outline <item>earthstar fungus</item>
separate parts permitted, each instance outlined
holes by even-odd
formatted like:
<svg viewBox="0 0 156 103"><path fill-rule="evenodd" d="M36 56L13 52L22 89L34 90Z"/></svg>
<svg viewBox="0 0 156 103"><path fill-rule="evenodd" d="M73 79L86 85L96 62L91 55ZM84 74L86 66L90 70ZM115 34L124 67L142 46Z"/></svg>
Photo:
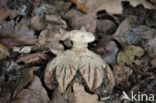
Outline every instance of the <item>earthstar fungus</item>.
<svg viewBox="0 0 156 103"><path fill-rule="evenodd" d="M74 30L69 32L68 34L68 38L69 38L73 41L73 45L72 49L64 51L62 54L58 54L58 56L51 61L47 66L45 70L44 80L47 87L51 89L55 88L54 87L51 81L53 81L55 77L58 83L58 87L60 92L63 93L65 92L68 86L73 79L77 72L78 71L80 72L87 84L90 90L93 91L102 85L103 79L107 79L108 83L105 84L107 90L111 90L113 87L115 83L113 75L111 70L107 64L105 63L101 57L89 50L88 51L87 45L88 47L88 43L93 42L95 39L94 35L92 33L88 32L87 32L83 29L79 30Z"/></svg>

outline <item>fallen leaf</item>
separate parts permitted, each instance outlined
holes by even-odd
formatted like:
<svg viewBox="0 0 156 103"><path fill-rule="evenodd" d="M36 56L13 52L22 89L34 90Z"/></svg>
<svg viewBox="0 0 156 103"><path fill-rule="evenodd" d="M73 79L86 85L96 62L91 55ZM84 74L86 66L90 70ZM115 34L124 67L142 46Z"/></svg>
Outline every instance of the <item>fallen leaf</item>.
<svg viewBox="0 0 156 103"><path fill-rule="evenodd" d="M126 18L119 26L116 31L113 35L113 38L119 42L121 46L124 46L128 44L137 44L143 40L153 37L155 30L143 25L139 26L136 26L135 23L136 21L136 17L134 16L130 16Z"/></svg>
<svg viewBox="0 0 156 103"><path fill-rule="evenodd" d="M9 51L7 47L6 47L2 44L0 44L0 60L3 59L9 55Z"/></svg>
<svg viewBox="0 0 156 103"><path fill-rule="evenodd" d="M77 103L99 103L98 98L99 97L95 94L90 94L85 91L83 86L81 84L75 83L73 85L74 94L76 102Z"/></svg>
<svg viewBox="0 0 156 103"><path fill-rule="evenodd" d="M132 74L132 70L128 67L123 65L116 65L112 68L114 68L113 71L115 79L115 83L116 85L120 84L124 82L127 82L129 78Z"/></svg>
<svg viewBox="0 0 156 103"><path fill-rule="evenodd" d="M41 16L33 16L31 19L31 27L36 30L39 31L45 29L46 27L47 26L45 21L45 17Z"/></svg>
<svg viewBox="0 0 156 103"><path fill-rule="evenodd" d="M20 76L17 76L17 78L15 80L11 81L11 86L13 89L13 97L14 97L25 87L32 81L33 77L33 70L31 70L32 68L27 69L29 70L25 70L21 72Z"/></svg>
<svg viewBox="0 0 156 103"><path fill-rule="evenodd" d="M41 61L41 60L45 60L46 59L46 55L42 53L32 53L34 54L29 54L25 56L19 57L17 61L16 60L17 63L21 62L28 63L37 63Z"/></svg>
<svg viewBox="0 0 156 103"><path fill-rule="evenodd" d="M50 100L49 99L47 93L40 80L37 76L34 76L32 81L31 84L30 83L27 89L25 89L21 90L13 101L13 103L49 103Z"/></svg>
<svg viewBox="0 0 156 103"><path fill-rule="evenodd" d="M6 19L10 14L7 10L8 9L0 8L0 21L2 21Z"/></svg>
<svg viewBox="0 0 156 103"><path fill-rule="evenodd" d="M52 15L45 15L46 20L47 22L56 23L58 25L63 26L61 27L65 29L66 27L67 29L67 24L60 16Z"/></svg>
<svg viewBox="0 0 156 103"><path fill-rule="evenodd" d="M136 16L129 16L125 18L121 23L114 34L112 35L115 36L120 36L124 35L124 33L128 31L131 26L131 25L135 23L137 19Z"/></svg>
<svg viewBox="0 0 156 103"><path fill-rule="evenodd" d="M16 21L12 20L7 23L2 24L2 28L0 30L0 39L1 43L5 44L8 48L14 48L12 47L16 46L31 45L36 43L37 41L37 39L35 35L34 36L35 32L34 31L23 25L24 26L19 26L19 25L15 27L15 22Z"/></svg>
<svg viewBox="0 0 156 103"><path fill-rule="evenodd" d="M145 0L97 0L99 1L95 0L71 0L75 5L76 3L77 8L86 13L96 12L101 10L105 10L109 13L114 14L121 14L123 10L122 3L124 1L129 1L132 6L135 7L140 4L141 4L146 8L150 9L154 9L156 7L154 6Z"/></svg>
<svg viewBox="0 0 156 103"><path fill-rule="evenodd" d="M7 70L4 72L2 73L4 74L3 79L1 79L2 81L0 83L2 91L0 91L0 95L3 97L5 97L5 98L9 96L9 100L14 98L20 91L30 83L33 77L33 73L32 68L28 68L23 70L18 64L11 62L12 63L8 66L7 66ZM9 64L5 64L7 65Z"/></svg>
<svg viewBox="0 0 156 103"><path fill-rule="evenodd" d="M131 45L129 45L125 47L124 46L123 50L118 53L117 59L117 63L120 64L125 64L132 65L132 63L135 63L135 57L140 57L144 55L145 51L141 48L137 46Z"/></svg>
<svg viewBox="0 0 156 103"><path fill-rule="evenodd" d="M96 17L97 19L96 15L97 17L96 13L94 13L86 14L86 15L81 13L78 11L74 10L70 10L66 15L68 16L69 22L70 24L73 28L74 29L78 30L82 28L80 27L85 27L87 31L94 33L96 28Z"/></svg>
<svg viewBox="0 0 156 103"><path fill-rule="evenodd" d="M53 27L48 27L48 28L42 31L41 32L38 39L38 43L41 48L49 48L52 52L53 53L57 55L58 54L64 51L64 48L62 44L60 44L60 40L64 40L65 39L64 36L66 35L66 31L63 29L58 28L60 29L55 29L54 31Z"/></svg>

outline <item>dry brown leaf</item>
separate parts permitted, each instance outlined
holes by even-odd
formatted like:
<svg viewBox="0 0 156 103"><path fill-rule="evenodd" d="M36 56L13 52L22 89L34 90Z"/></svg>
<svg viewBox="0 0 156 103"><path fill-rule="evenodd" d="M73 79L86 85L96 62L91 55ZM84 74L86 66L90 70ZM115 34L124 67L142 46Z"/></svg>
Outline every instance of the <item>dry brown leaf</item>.
<svg viewBox="0 0 156 103"><path fill-rule="evenodd" d="M32 81L33 77L33 70L31 70L35 68L28 68L28 70L23 70L20 74L20 75L16 77L16 79L11 81L10 86L12 89L13 87L13 97L14 97L25 87Z"/></svg>
<svg viewBox="0 0 156 103"><path fill-rule="evenodd" d="M49 22L54 23L58 23L56 24L62 26L62 28L67 28L67 24L60 16L52 15L45 15L46 21Z"/></svg>
<svg viewBox="0 0 156 103"><path fill-rule="evenodd" d="M37 41L37 39L35 35L34 36L35 32L27 27L28 26L22 25L23 26L19 25L18 24L15 28L15 21L11 20L13 21L10 21L6 23L2 24L2 28L0 30L0 41L7 46L7 47L12 48L15 46L30 45L35 44Z"/></svg>
<svg viewBox="0 0 156 103"><path fill-rule="evenodd" d="M117 60L118 64L124 64L133 65L131 64L135 63L135 57L139 57L143 56L145 52L144 49L143 49L140 47L132 45L130 45L126 46L122 51L120 51L117 57Z"/></svg>
<svg viewBox="0 0 156 103"><path fill-rule="evenodd" d="M92 13L88 14L85 15L79 12L80 11L73 10L71 10L66 14L69 20L70 24L73 28L74 29L78 30L82 28L81 27L85 26L83 27L85 27L87 31L94 33L96 28L96 17L97 19L96 15L97 17L96 13Z"/></svg>
<svg viewBox="0 0 156 103"><path fill-rule="evenodd" d="M136 17L134 16L128 16L119 26L116 31L113 35L113 38L118 41L121 45L125 45L126 42L127 44L128 32L131 27L136 21Z"/></svg>
<svg viewBox="0 0 156 103"><path fill-rule="evenodd" d="M20 92L13 101L13 103L49 103L49 99L46 91L42 85L41 81L40 80L37 76L34 76L33 80L29 86L28 85L28 89L24 89L21 91Z"/></svg>
<svg viewBox="0 0 156 103"><path fill-rule="evenodd" d="M134 24L136 21L136 16L127 16L129 17L125 18L119 26L116 31L113 35L115 37L123 36L129 29L133 23Z"/></svg>
<svg viewBox="0 0 156 103"><path fill-rule="evenodd" d="M0 60L3 59L9 55L9 51L7 47L6 47L2 44L0 44Z"/></svg>
<svg viewBox="0 0 156 103"><path fill-rule="evenodd" d="M33 53L35 54L30 54L25 56L19 57L17 61L15 62L19 62L30 63L37 63L41 61L41 60L45 60L46 59L46 55L42 53Z"/></svg>
<svg viewBox="0 0 156 103"><path fill-rule="evenodd" d="M46 26L45 17L39 16L33 16L31 19L31 24L32 28L38 31L45 29L47 25Z"/></svg>
<svg viewBox="0 0 156 103"><path fill-rule="evenodd" d="M2 21L6 19L10 14L7 10L8 9L0 8L0 21Z"/></svg>
<svg viewBox="0 0 156 103"><path fill-rule="evenodd" d="M122 65L115 65L113 70L115 79L115 84L120 84L124 82L127 82L132 73L132 71L129 67Z"/></svg>
<svg viewBox="0 0 156 103"><path fill-rule="evenodd" d="M71 0L72 2L76 4L77 8L81 10L86 13L95 12L101 10L105 10L109 13L116 14L121 14L123 9L122 7L122 3L121 2L125 1L129 1L132 6L135 7L140 4L141 4L146 8L150 9L154 9L155 7L151 4L145 0Z"/></svg>
<svg viewBox="0 0 156 103"><path fill-rule="evenodd" d="M83 86L81 84L75 83L73 85L74 94L76 102L77 103L99 103L98 98L99 97L95 94L90 94L85 91Z"/></svg>
<svg viewBox="0 0 156 103"><path fill-rule="evenodd" d="M48 48L53 52L51 53L53 53L57 55L58 54L63 52L64 50L64 48L62 44L61 45L59 41L62 40L66 39L64 38L66 34L66 31L62 29L59 28L59 31L57 28L55 31L53 27L48 27L48 28L42 31L41 32L38 39L38 43L41 48L45 48L43 47Z"/></svg>

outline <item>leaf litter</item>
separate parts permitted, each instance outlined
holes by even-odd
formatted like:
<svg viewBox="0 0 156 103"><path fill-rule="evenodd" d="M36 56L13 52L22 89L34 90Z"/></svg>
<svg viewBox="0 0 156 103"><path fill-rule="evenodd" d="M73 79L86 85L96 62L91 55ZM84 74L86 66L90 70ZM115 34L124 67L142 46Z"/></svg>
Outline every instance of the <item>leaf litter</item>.
<svg viewBox="0 0 156 103"><path fill-rule="evenodd" d="M0 78L0 102L3 103L78 103L109 103L116 102L121 103L122 92L130 93L132 91L143 93L149 93L156 94L155 88L156 84L155 80L156 78L155 74L156 62L156 15L156 6L154 0L75 0L52 0L54 1L46 0L47 1L41 0L1 0L0 3Z"/></svg>

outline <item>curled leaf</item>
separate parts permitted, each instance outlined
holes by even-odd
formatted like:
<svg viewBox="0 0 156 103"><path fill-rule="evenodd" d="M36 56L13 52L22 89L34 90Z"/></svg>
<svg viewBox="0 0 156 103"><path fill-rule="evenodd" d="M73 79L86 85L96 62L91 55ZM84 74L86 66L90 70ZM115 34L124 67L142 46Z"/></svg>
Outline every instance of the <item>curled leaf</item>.
<svg viewBox="0 0 156 103"><path fill-rule="evenodd" d="M135 63L135 57L140 57L144 55L144 50L141 48L137 46L131 45L126 46L122 51L120 51L117 57L117 60L118 64L125 64L132 65L132 63Z"/></svg>

